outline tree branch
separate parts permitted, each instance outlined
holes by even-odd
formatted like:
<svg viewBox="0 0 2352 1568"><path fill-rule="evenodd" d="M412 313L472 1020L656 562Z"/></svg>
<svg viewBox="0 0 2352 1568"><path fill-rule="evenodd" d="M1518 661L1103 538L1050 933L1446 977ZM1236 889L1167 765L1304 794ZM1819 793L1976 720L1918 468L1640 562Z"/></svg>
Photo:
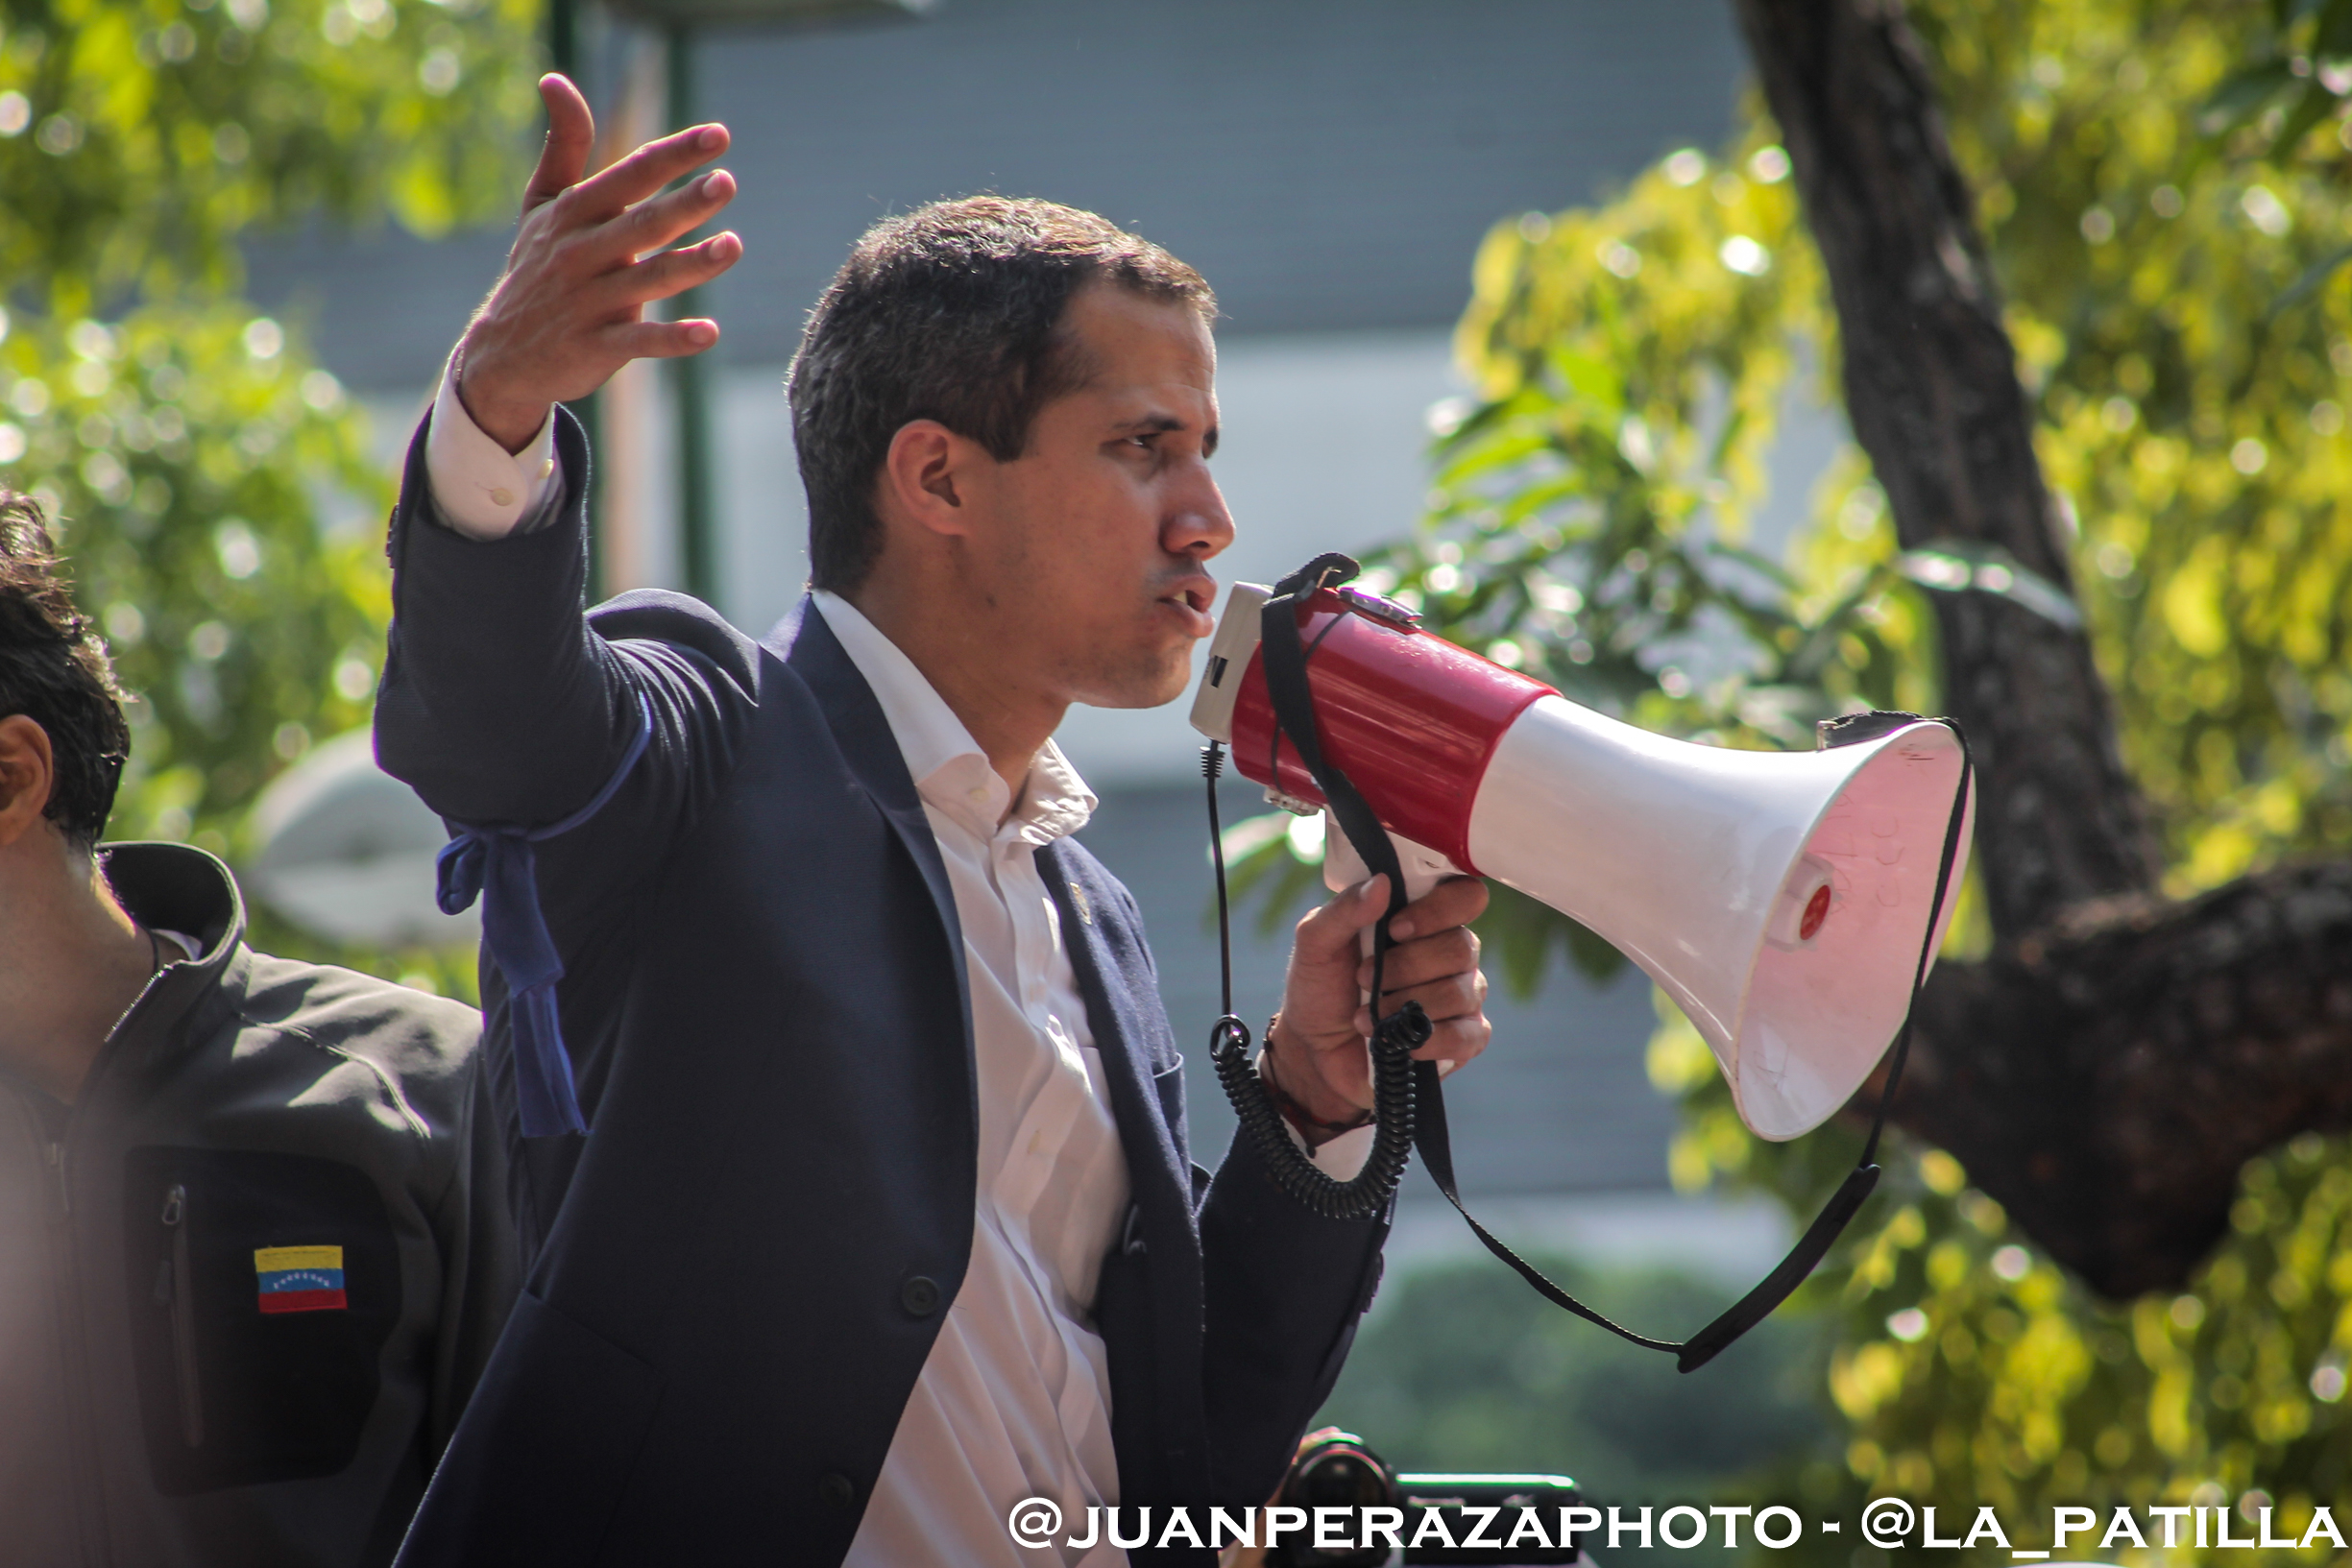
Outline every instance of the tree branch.
<svg viewBox="0 0 2352 1568"><path fill-rule="evenodd" d="M1896 0L1736 0L1736 8L1795 171L1808 223L1826 264L1842 333L1847 407L1856 438L1870 456L1906 549L1949 540L1999 547L2055 585L2072 590L2061 520L2042 479L1996 284L1974 227L1969 195L1950 154L1928 74ZM2010 941L2036 930L2076 901L2152 888L2157 870L2140 804L2115 741L2111 705L2085 637L2001 597L1966 591L1931 595L1943 642L1948 709L1967 729L1979 769L1978 863L1996 936Z"/></svg>
<svg viewBox="0 0 2352 1568"><path fill-rule="evenodd" d="M2178 905L2132 896L2076 907L2045 931L1983 964L1940 966L1924 1000L1893 1121L1952 1154L2035 1242L2103 1294L2116 1298L2182 1286L2226 1228L2242 1165L2302 1132L2352 1129L2352 1073L2343 1069L2352 1041L2352 863L2336 862L2266 872Z"/></svg>

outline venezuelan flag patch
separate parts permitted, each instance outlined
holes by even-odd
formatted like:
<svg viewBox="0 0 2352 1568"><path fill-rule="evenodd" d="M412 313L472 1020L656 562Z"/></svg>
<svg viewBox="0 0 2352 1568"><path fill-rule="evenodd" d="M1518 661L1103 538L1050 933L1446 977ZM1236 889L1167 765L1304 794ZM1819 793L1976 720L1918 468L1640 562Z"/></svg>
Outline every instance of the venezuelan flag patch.
<svg viewBox="0 0 2352 1568"><path fill-rule="evenodd" d="M348 1309L343 1265L343 1249L339 1244L260 1248L254 1253L258 1279L258 1305L261 1313L268 1315Z"/></svg>

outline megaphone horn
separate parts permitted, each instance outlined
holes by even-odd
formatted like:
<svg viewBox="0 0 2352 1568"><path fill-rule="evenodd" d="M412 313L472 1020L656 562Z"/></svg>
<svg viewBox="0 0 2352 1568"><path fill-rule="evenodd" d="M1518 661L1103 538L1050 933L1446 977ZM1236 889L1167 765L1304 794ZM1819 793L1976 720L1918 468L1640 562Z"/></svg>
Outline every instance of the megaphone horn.
<svg viewBox="0 0 2352 1568"><path fill-rule="evenodd" d="M1911 718L1848 726L1812 754L1754 752L1677 741L1612 719L1423 630L1411 610L1360 589L1324 587L1301 597L1297 612L1323 756L1351 780L1395 842L1411 897L1448 874L1481 874L1528 894L1585 925L1631 957L1678 1002L1716 1054L1744 1122L1768 1140L1796 1138L1835 1113L1869 1075L1904 1018L1930 920L1940 942L1952 900L1937 908L1939 870L1964 764L1960 739L1946 723ZM1236 769L1290 808L1312 811L1326 803L1275 722L1261 665L1261 611L1272 591L1242 583L1231 589L1191 716L1195 729L1229 747ZM1326 834L1326 880L1339 889L1366 875L1343 833ZM1956 887L1965 863L1974 801L1971 788L1948 884Z"/></svg>

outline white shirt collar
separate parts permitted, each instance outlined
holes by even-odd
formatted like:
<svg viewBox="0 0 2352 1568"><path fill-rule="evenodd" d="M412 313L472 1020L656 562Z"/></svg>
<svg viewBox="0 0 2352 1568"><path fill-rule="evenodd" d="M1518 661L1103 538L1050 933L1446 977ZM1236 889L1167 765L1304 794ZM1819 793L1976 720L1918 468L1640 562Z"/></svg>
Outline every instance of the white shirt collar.
<svg viewBox="0 0 2352 1568"><path fill-rule="evenodd" d="M907 655L852 604L828 591L812 591L812 602L876 696L915 785L928 805L964 820L985 839L1008 830L1034 846L1082 830L1099 801L1050 737L1032 760L1020 803L1007 816L1008 791L965 726Z"/></svg>

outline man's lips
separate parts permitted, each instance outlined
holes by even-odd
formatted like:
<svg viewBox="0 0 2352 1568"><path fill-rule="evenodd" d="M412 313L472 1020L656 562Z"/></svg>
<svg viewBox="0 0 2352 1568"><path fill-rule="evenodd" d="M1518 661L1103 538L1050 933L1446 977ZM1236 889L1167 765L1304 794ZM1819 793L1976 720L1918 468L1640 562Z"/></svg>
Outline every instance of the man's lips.
<svg viewBox="0 0 2352 1568"><path fill-rule="evenodd" d="M1183 617L1192 636L1200 638L1211 635L1215 625L1211 613L1215 603L1216 588L1213 580L1201 576L1188 579L1161 596L1158 601L1176 611Z"/></svg>

